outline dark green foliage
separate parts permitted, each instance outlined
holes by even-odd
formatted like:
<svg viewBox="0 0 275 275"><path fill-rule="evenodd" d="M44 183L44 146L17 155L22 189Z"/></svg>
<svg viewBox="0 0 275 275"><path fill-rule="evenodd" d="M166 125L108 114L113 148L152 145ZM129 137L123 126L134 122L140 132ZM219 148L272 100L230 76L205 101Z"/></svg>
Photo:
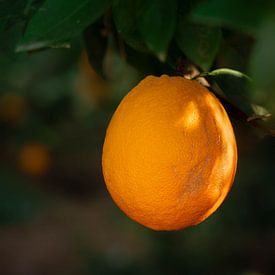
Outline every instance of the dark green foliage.
<svg viewBox="0 0 275 275"><path fill-rule="evenodd" d="M0 15L4 52L7 52L5 35L14 38L9 42L17 52L38 50L45 48L69 48L71 41L82 33L89 58L91 64L100 75L106 77L104 66L108 42L113 41L116 45L112 48L127 62L138 69L142 75L164 73L178 75L187 73L193 70L191 64L195 65L202 72L219 68L219 62L224 67L232 68L232 64L236 64L245 72L252 76L253 80L246 90L245 100L242 92L243 88L240 82L233 80L223 91L233 103L253 117L256 111L251 106L261 105L266 106L272 114L275 109L271 103L275 100L273 95L275 62L274 42L275 8L271 1L225 0L186 1L173 0L168 2L164 0L133 0L129 1L117 0L72 0L68 1L40 0L16 1L13 5L6 1L0 1L1 7ZM247 42L247 50L239 50ZM225 85L219 85L222 91Z"/></svg>
<svg viewBox="0 0 275 275"><path fill-rule="evenodd" d="M213 27L205 25L197 24L187 21L184 18L179 20L178 29L176 36L176 40L181 50L185 53L188 58L205 71L207 71L211 67L219 49L221 38L221 29L218 27Z"/></svg>
<svg viewBox="0 0 275 275"><path fill-rule="evenodd" d="M228 69L218 69L211 72L202 74L210 81L212 81L212 86L216 93L220 96L225 98L233 104L241 109L245 113L249 116L255 115L254 111L251 105L248 101L249 95L249 90L251 82L250 78L244 74L234 70Z"/></svg>
<svg viewBox="0 0 275 275"><path fill-rule="evenodd" d="M272 110L273 114L275 110L274 98L275 76L275 16L275 6L267 15L259 31L258 35L258 39L252 53L250 63L250 69L249 71L255 83L255 88L252 95L253 99L265 105Z"/></svg>
<svg viewBox="0 0 275 275"><path fill-rule="evenodd" d="M107 49L108 42L108 38L106 34L104 34L104 26L101 22L97 22L96 24L91 25L87 28L85 29L84 34L84 39L89 59L89 61L94 69L101 75L104 76L103 60L105 56Z"/></svg>
<svg viewBox="0 0 275 275"><path fill-rule="evenodd" d="M113 17L117 31L122 37L128 45L139 51L148 51L145 44L138 29L139 18L141 14L144 9L144 5L145 1L141 1L135 0L133 1L115 0L112 6Z"/></svg>
<svg viewBox="0 0 275 275"><path fill-rule="evenodd" d="M203 23L210 23L214 25L223 25L227 27L231 27L239 31L250 32L248 33L256 34L265 16L268 9L269 5L272 1L250 0L211 0L202 1L192 12L191 16L193 19Z"/></svg>
<svg viewBox="0 0 275 275"><path fill-rule="evenodd" d="M106 77L104 65L108 44L112 40L116 45L113 49L125 60L140 71L142 75L164 73L178 75L188 73L192 68L191 64L195 65L201 72L219 68L219 62L224 67L242 63L241 67L244 73L248 73L254 79L246 89L246 96L242 95L243 87L241 82L229 79L226 85L219 85L231 102L250 116L260 117L252 106L262 105L267 107L272 114L275 109L272 103L275 99L273 95L275 62L274 42L275 8L271 1L206 0L202 1L179 0L165 1L133 0L129 1L117 0L86 0L76 1L30 0L28 1L16 1L12 4L6 1L0 1L1 35L4 42L2 46L4 52L8 52L7 41L17 52L38 50L45 48L69 48L72 40L82 32L90 63L99 74ZM247 42L247 51L240 51L237 38ZM5 40L5 35L13 39ZM256 109L263 113L264 108ZM7 57L5 53L3 59Z"/></svg>
<svg viewBox="0 0 275 275"><path fill-rule="evenodd" d="M31 19L24 35L17 47L17 51L35 50L47 47L69 47L68 40L78 35L90 24L100 17L106 10L109 4L110 0L103 0L99 1L93 0L78 0L64 1L46 0L44 4L37 11Z"/></svg>
<svg viewBox="0 0 275 275"><path fill-rule="evenodd" d="M165 61L166 57L167 50L175 31L177 16L177 1L173 0L169 1L169 5L166 0L153 0L151 1L147 1L139 17L138 24L139 29L142 36L145 42L148 47L161 61Z"/></svg>

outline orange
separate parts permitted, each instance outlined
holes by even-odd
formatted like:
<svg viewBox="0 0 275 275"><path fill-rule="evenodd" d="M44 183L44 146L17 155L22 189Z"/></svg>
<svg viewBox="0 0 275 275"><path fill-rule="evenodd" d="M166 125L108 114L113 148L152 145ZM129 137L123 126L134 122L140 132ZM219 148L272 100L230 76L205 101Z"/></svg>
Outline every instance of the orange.
<svg viewBox="0 0 275 275"><path fill-rule="evenodd" d="M218 99L203 86L193 80L188 80L182 77L171 77L164 75L160 77L148 76L129 92L120 104L114 114L108 127L103 148L103 156L102 161L104 178L108 189L114 201L130 218L145 226L155 230L177 230L200 223L215 211L221 204L230 190L235 175L237 160L237 151L234 133L228 116Z"/></svg>
<svg viewBox="0 0 275 275"><path fill-rule="evenodd" d="M48 150L45 146L45 145L38 143L30 143L24 145L19 153L19 160L18 158L19 165L21 170L27 174L33 176L40 176L46 173L49 167L50 163L50 155Z"/></svg>

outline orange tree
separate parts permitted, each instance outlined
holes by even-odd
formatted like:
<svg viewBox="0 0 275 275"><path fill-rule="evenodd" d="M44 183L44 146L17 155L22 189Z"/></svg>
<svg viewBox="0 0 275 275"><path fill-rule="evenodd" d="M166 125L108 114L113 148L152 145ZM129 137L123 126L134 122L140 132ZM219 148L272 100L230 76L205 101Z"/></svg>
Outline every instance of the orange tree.
<svg viewBox="0 0 275 275"><path fill-rule="evenodd" d="M34 152L22 158L20 154L28 144L40 144L51 153L57 144L73 148L79 153L81 145L86 148L82 151L89 171L92 161L85 152L91 144L99 147L99 133L103 124L99 117L104 111L92 113L91 117L75 122L75 96L68 92L72 86L72 71L68 70L76 60L82 65L82 75L96 75L97 85L88 80L81 86L93 85L93 89L97 89L97 97L100 102L110 99L109 86L114 87L113 79L119 79L116 89L122 91L116 99L120 98L141 79L148 75L159 76L163 74L198 79L219 98L229 115L235 129L239 153L240 165L237 174L236 192L224 209L224 228L213 235L209 227L200 227L202 248L195 250L203 255L201 265L192 258L188 264L190 269L207 269L205 255L216 261L217 271L225 261L230 268L233 262L222 245L228 246L237 266L240 261L258 264L264 272L273 273L268 262L274 255L263 250L265 245L272 250L274 222L274 138L274 125L275 95L273 91L275 64L275 10L274 1L246 0L125 0L16 0L12 1L0 1L0 111L0 223L5 224L25 220L29 214L37 211L37 195L33 196L23 184L22 178L13 175L15 167L29 175L24 180L35 180L40 177L36 173L35 177L22 168L21 159L33 160ZM80 188L81 182L74 172L78 162L73 160L69 170L64 164L73 158L71 153L60 158L64 166L49 162L46 152L45 170L56 169L55 173L64 180L64 190L71 182L71 193ZM187 252L179 249L177 235L163 235L165 241L158 243L159 265L170 271L167 261L168 254L178 255L172 262L175 266L180 265ZM88 133L73 127L67 121L82 125L95 123ZM186 229L186 244L196 245L196 237ZM252 249L247 245L250 235L257 249ZM86 60L79 62L79 57L88 55L91 71ZM84 173L84 194L87 186L91 186ZM175 243L167 249L165 237ZM126 85L124 81L132 77L132 85ZM62 132L68 123L72 130ZM10 163L13 170L9 171L5 168ZM21 58L28 61L20 66ZM83 136L88 137L85 144ZM50 178L49 182L58 183ZM188 244L187 237L192 236ZM161 235L154 234L154 239ZM205 228L210 231L204 234ZM262 240L264 245L259 245Z"/></svg>
<svg viewBox="0 0 275 275"><path fill-rule="evenodd" d="M0 12L1 64L1 76L4 80L7 73L4 66L11 60L15 60L20 56L55 47L71 54L81 43L86 51L92 68L105 80L117 78L118 74L112 75L113 68L117 67L117 60L121 60L135 68L140 79L149 74L154 75L168 74L173 76L177 75L199 80L211 90L221 101L231 117L256 131L260 135L274 135L274 121L272 115L275 109L273 88L275 84L275 52L274 47L275 7L273 1L221 0L190 1L138 0L127 1L119 0L59 0L17 0L17 1L0 1ZM9 106L2 100L0 114L4 120L15 115L9 111ZM110 62L110 52L118 58ZM7 89L5 82L1 81L2 89ZM123 73L119 76L123 79Z"/></svg>
<svg viewBox="0 0 275 275"><path fill-rule="evenodd" d="M221 101L231 117L251 130L262 136L267 135L274 136L274 120L272 116L275 109L273 88L275 84L275 52L274 48L275 8L273 1L221 0L190 1L138 0L127 1L119 0L19 0L15 1L0 1L0 8L1 68L1 78L7 76L6 64L16 61L20 56L51 48L57 48L71 55L80 48L84 48L88 58L93 71L89 71L86 60L84 70L90 75L97 71L96 82L112 80L119 77L123 79L123 72L113 74L112 72L122 61L135 68L139 79L147 75L158 75L185 76L186 78L197 79L211 90ZM16 107L13 111L2 97L0 115L3 121L15 120L14 116L19 116L19 123L25 115ZM98 90L100 101L106 96L102 88L96 86L92 88ZM8 85L1 81L2 89L9 89ZM62 66L66 67L66 61Z"/></svg>
<svg viewBox="0 0 275 275"><path fill-rule="evenodd" d="M108 77L104 63L107 53L110 48L118 53L120 57L140 71L143 75L152 74L190 75L193 77L201 74L209 81L214 92L230 107L234 109L233 113L243 120L260 128L267 134L275 134L270 127L261 122L267 119L274 110L274 95L272 91L274 86L275 54L273 45L274 43L275 9L273 1L221 0L192 1L136 0L129 1L117 0L72 0L68 1L40 0L23 0L11 3L1 0L1 46L3 51L9 51L5 45L12 40L10 51L14 49L17 53L38 51L47 48L63 48L68 51L72 46L71 42L77 40L83 40L88 53L91 66L104 77ZM247 77L244 73L248 74L251 78Z"/></svg>

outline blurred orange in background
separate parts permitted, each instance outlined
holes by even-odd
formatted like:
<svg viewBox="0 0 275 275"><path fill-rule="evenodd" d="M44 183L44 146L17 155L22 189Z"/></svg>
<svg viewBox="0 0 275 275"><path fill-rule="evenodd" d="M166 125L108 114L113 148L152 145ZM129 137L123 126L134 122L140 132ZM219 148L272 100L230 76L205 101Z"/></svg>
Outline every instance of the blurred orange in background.
<svg viewBox="0 0 275 275"><path fill-rule="evenodd" d="M83 51L80 57L79 62L79 72L76 78L76 89L80 94L86 100L93 106L99 106L107 100L110 96L110 89L107 83L91 66L88 59L87 52Z"/></svg>
<svg viewBox="0 0 275 275"><path fill-rule="evenodd" d="M24 144L22 148L20 149L18 157L18 164L21 170L25 173L31 176L41 176L45 174L48 170L50 166L51 159L50 154L48 149L45 145L38 143L31 143L27 144Z"/></svg>
<svg viewBox="0 0 275 275"><path fill-rule="evenodd" d="M25 116L27 109L26 101L25 100L22 96L12 93L7 93L0 97L0 119L4 122L11 123L9 124L15 125L22 121Z"/></svg>

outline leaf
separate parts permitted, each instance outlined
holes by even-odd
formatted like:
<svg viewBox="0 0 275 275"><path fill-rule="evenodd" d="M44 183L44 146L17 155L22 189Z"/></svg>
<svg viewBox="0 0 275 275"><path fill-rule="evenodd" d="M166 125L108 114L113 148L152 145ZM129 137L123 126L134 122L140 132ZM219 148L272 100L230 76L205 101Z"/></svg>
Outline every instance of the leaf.
<svg viewBox="0 0 275 275"><path fill-rule="evenodd" d="M165 73L169 73L170 66L169 68L166 63L161 62L154 56L148 53L134 50L132 47L126 46L125 49L127 60L128 63L134 67L144 75L144 77L147 75L160 75Z"/></svg>
<svg viewBox="0 0 275 275"><path fill-rule="evenodd" d="M274 114L275 112L275 107L274 105L275 99L274 91L275 83L275 25L275 8L267 17L260 30L257 41L254 48L252 52L250 66L250 73L253 78L253 84L252 88L254 100L269 107Z"/></svg>
<svg viewBox="0 0 275 275"><path fill-rule="evenodd" d="M127 62L138 70L142 73L146 75L151 74L155 74L156 72L156 64L158 60L153 56L151 54L138 51L132 48L133 47L126 46L125 48L127 60Z"/></svg>
<svg viewBox="0 0 275 275"><path fill-rule="evenodd" d="M219 49L220 44L221 40L221 29L218 27L211 27L206 25L196 24L187 21L183 19L179 23L176 36L176 40L178 45L188 58L204 70L209 70L214 60Z"/></svg>
<svg viewBox="0 0 275 275"><path fill-rule="evenodd" d="M140 32L145 42L148 47L161 61L165 61L168 48L175 31L177 16L177 0L172 0L168 2L164 0L152 0L146 2L146 7L144 7L140 15L138 24Z"/></svg>
<svg viewBox="0 0 275 275"><path fill-rule="evenodd" d="M106 35L104 35L103 31L104 25L100 22L97 23L92 25L87 28L84 32L84 40L86 45L86 49L88 56L89 61L92 66L96 72L100 75L104 77L103 66L103 60L107 50L107 45L108 39Z"/></svg>
<svg viewBox="0 0 275 275"><path fill-rule="evenodd" d="M68 46L65 42L82 32L84 28L95 21L105 12L109 5L110 0L72 0L68 1L64 0L57 1L53 0L46 0L40 9L36 13L30 21L28 25L25 33L16 50L17 52L24 51L36 50L47 47L51 47Z"/></svg>
<svg viewBox="0 0 275 275"><path fill-rule="evenodd" d="M245 74L239 71L226 68L219 68L221 69L217 69L210 72L202 73L201 76L214 77L221 77L226 76L233 77L241 79L244 79L248 81L252 81L250 80L252 79Z"/></svg>
<svg viewBox="0 0 275 275"><path fill-rule="evenodd" d="M257 33L258 29L265 14L268 9L269 5L272 1L250 0L241 0L243 1L235 0L206 0L198 4L196 8L192 11L191 17L198 22L204 23L208 23L221 25L233 28L247 32L253 34Z"/></svg>
<svg viewBox="0 0 275 275"><path fill-rule="evenodd" d="M24 9L26 5L28 0L22 0L6 1L0 0L0 19L1 25L5 25L5 27L9 27L21 21L24 17Z"/></svg>
<svg viewBox="0 0 275 275"><path fill-rule="evenodd" d="M191 1L178 1L178 15L180 19L182 19L188 16L192 10L196 7L201 0L193 0Z"/></svg>
<svg viewBox="0 0 275 275"><path fill-rule="evenodd" d="M218 69L208 73L200 74L210 81L214 82L211 86L215 91L216 93L225 98L232 104L237 107L241 110L248 116L248 120L252 120L262 118L266 118L270 116L267 110L260 106L256 107L256 105L251 103L250 98L250 91L251 79L246 75L238 71L224 68L222 69Z"/></svg>
<svg viewBox="0 0 275 275"><path fill-rule="evenodd" d="M147 51L147 48L138 30L137 22L145 2L136 0L131 1L119 0L115 0L113 3L112 8L114 21L118 32L123 38L128 45L139 51Z"/></svg>
<svg viewBox="0 0 275 275"><path fill-rule="evenodd" d="M47 0L27 0L27 3L25 8L24 11L25 16L30 20L30 19L44 3Z"/></svg>

